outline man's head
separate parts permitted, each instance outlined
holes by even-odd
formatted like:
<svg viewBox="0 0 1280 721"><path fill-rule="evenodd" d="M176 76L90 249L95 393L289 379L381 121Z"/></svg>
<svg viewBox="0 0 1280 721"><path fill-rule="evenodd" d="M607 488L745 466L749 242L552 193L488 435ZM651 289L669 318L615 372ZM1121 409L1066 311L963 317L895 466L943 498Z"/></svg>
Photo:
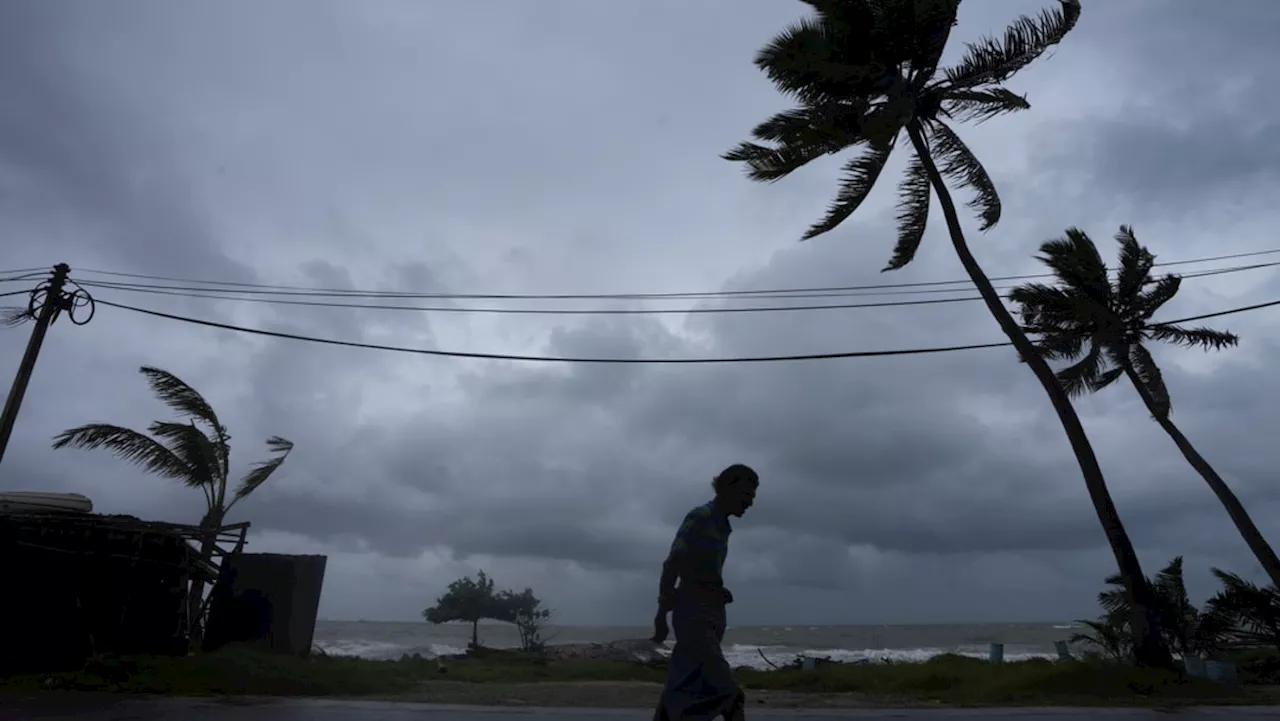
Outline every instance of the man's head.
<svg viewBox="0 0 1280 721"><path fill-rule="evenodd" d="M753 504L759 483L759 477L754 470L743 464L733 464L717 475L713 481L717 501L727 514L740 517Z"/></svg>

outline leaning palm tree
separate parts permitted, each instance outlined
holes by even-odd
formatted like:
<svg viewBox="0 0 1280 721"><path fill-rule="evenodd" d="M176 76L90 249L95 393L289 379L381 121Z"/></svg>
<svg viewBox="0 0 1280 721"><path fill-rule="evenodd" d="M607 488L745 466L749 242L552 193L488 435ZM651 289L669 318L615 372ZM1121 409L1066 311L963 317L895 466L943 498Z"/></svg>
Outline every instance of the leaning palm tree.
<svg viewBox="0 0 1280 721"><path fill-rule="evenodd" d="M1043 243L1039 258L1053 271L1057 284L1029 283L1014 289L1009 297L1021 306L1024 329L1039 338L1037 345L1047 358L1074 361L1059 371L1057 377L1068 394L1077 395L1099 391L1123 377L1131 382L1150 413L1217 497L1274 585L1280 587L1280 560L1229 486L1172 421L1170 396L1162 374L1145 344L1151 340L1210 350L1237 345L1237 335L1207 328L1184 328L1174 324L1152 322L1153 315L1179 291L1181 278L1171 274L1155 280L1151 273L1156 257L1138 242L1130 227L1122 225L1116 237L1120 247L1118 277L1113 281L1093 241L1082 230L1068 228L1064 238Z"/></svg>
<svg viewBox="0 0 1280 721"><path fill-rule="evenodd" d="M955 251L990 312L1045 389L1071 443L1093 503L1130 594L1131 627L1140 664L1170 667L1173 663L1154 616L1148 614L1150 595L1137 555L1115 509L1100 468L1078 416L1050 368L1016 322L969 249L948 183L973 191L969 206L979 214L981 231L994 227L1001 217L1001 200L987 171L953 129L949 121L978 121L1029 108L1028 100L1004 87L1006 81L1057 43L1073 28L1080 14L1079 0L1061 0L1058 8L1017 19L1000 38L987 38L968 46L958 65L942 70L939 65L958 11L959 0L805 0L817 13L786 29L758 53L755 61L781 91L795 99L799 107L776 114L753 128L754 142L744 142L722 157L745 164L751 180L775 182L818 158L853 149L835 198L825 216L806 231L805 240L835 229L864 203L904 134L912 156L899 189L897 242L885 271L903 267L913 259L925 233L932 196L937 196Z"/></svg>
<svg viewBox="0 0 1280 721"><path fill-rule="evenodd" d="M201 559L208 564L212 559L216 535L231 508L258 489L285 461L293 446L292 442L276 435L267 440L267 447L276 456L252 466L228 498L230 471L230 435L210 405L198 392L169 372L154 367L143 367L139 370L147 379L154 394L185 421L155 421L148 428L150 436L132 429L104 423L92 423L63 431L54 438L53 448L104 448L156 475L179 480L189 487L200 489L205 496L206 510L200 524L202 530ZM194 633L203 583L192 585L191 622Z"/></svg>

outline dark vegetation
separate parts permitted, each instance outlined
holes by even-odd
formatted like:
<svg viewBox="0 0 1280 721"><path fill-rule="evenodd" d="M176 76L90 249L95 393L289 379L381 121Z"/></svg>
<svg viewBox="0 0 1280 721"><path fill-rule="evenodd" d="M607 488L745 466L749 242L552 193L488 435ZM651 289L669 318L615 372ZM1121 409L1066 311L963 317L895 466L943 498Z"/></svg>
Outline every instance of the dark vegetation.
<svg viewBox="0 0 1280 721"><path fill-rule="evenodd" d="M467 577L454 581L432 607L425 609L422 614L425 620L433 624L461 621L472 623L472 639L469 645L472 649L480 649L479 624L480 620L497 620L515 625L520 637L521 649L525 651L537 651L544 648L547 640L542 635L551 615L551 610L544 607L529 588L519 593L510 590L496 591L493 579L480 570L476 579Z"/></svg>

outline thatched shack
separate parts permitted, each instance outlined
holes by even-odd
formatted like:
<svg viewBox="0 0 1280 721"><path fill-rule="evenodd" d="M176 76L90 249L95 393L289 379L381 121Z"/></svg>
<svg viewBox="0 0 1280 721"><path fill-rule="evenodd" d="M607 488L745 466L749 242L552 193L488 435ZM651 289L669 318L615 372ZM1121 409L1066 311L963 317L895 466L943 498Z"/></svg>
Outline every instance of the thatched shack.
<svg viewBox="0 0 1280 721"><path fill-rule="evenodd" d="M82 513L27 513L0 513L0 639L0 674L32 673L79 668L92 653L145 654L185 654L189 648L188 593L193 580L216 581L217 567L202 563L194 546L202 532L199 527L144 521L131 516ZM223 542L239 534L237 549L242 546L247 523L220 531Z"/></svg>

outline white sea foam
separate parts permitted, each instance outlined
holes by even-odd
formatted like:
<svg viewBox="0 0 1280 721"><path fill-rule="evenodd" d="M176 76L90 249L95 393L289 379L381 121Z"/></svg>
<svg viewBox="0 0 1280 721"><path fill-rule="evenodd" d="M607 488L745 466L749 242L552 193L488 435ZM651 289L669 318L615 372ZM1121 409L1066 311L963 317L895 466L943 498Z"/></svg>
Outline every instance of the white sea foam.
<svg viewBox="0 0 1280 721"><path fill-rule="evenodd" d="M820 658L838 662L893 663L921 662L945 653L953 653L974 658L987 658L986 650L928 648L906 649L845 649L839 648L798 650L782 646L758 646L746 644L731 644L723 647L724 655L732 667L748 667L763 670L790 664L803 657ZM426 647L412 647L393 643L354 639L339 639L325 642L317 642L315 646L330 655L352 656L377 660L393 660L407 654L418 654L426 658L464 654L465 649L442 644L431 644ZM1053 659L1053 654L1014 653L1003 656L1008 662L1039 658ZM669 646L658 650L662 655L669 655Z"/></svg>
<svg viewBox="0 0 1280 721"><path fill-rule="evenodd" d="M418 654L426 658L464 654L467 650L443 644L431 644L426 647L412 647L399 644L359 639L339 639L325 642L316 642L312 645L329 655L348 656L377 660L395 660L404 655Z"/></svg>
<svg viewBox="0 0 1280 721"><path fill-rule="evenodd" d="M798 651L784 647L755 646L740 644L734 644L723 648L725 657L733 667L748 667L765 670L771 668L771 664L778 666L790 664L803 657L819 658L844 663L856 662L875 663L903 663L922 662L937 656L950 653L968 657L985 659L989 656L986 650L968 649L917 648L913 649L809 649ZM1037 658L1054 659L1055 654L1029 653L1007 653L1003 657L1006 661L1015 662Z"/></svg>

